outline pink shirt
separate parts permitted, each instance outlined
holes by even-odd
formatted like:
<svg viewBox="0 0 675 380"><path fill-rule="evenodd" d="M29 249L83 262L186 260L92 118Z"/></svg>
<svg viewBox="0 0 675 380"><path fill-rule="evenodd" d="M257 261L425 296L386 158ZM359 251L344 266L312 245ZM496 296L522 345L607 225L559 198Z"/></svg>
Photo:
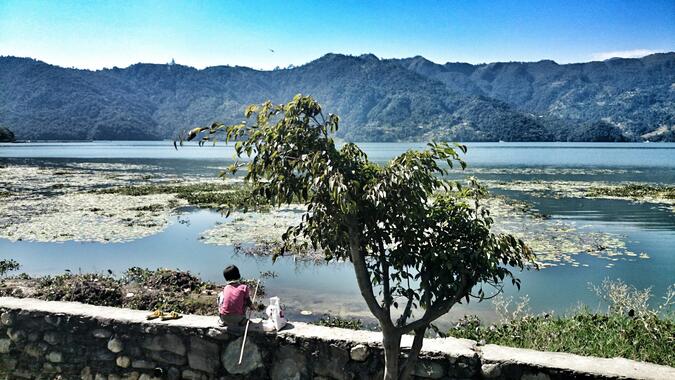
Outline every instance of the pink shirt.
<svg viewBox="0 0 675 380"><path fill-rule="evenodd" d="M244 284L228 284L223 288L221 302L219 305L219 313L222 315L245 315L246 306L250 303L250 299L248 286Z"/></svg>

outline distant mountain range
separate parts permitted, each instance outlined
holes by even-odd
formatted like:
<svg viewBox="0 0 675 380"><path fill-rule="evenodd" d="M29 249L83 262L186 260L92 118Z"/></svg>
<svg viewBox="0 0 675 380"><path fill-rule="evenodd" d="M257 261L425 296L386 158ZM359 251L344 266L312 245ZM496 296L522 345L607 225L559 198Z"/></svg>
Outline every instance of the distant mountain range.
<svg viewBox="0 0 675 380"><path fill-rule="evenodd" d="M18 139L156 139L173 138L179 130L206 125L214 121L235 122L242 120L244 106L270 99L275 102L287 102L296 92L311 95L323 105L325 111L338 114L342 119L338 137L354 141L421 141L433 139L472 141L675 141L675 53L662 53L635 59L612 59L607 61L560 65L552 61L495 63L475 65L460 63L436 64L420 56L406 59L379 59L372 55L352 56L329 54L299 67L269 71L260 71L244 67L217 66L201 70L176 64L136 64L122 69L116 68L93 71L58 67L28 58L0 57L0 125L11 129Z"/></svg>

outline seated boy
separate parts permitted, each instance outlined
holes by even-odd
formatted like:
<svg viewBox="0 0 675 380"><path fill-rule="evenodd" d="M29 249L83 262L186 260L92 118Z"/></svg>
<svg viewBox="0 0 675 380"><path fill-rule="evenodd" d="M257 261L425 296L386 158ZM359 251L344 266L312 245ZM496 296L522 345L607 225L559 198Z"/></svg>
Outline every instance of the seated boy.
<svg viewBox="0 0 675 380"><path fill-rule="evenodd" d="M227 284L223 289L218 298L219 317L219 326L240 326L246 323L246 308L252 307L248 286L240 282L241 278L239 270L236 266L230 265L224 269L223 274Z"/></svg>

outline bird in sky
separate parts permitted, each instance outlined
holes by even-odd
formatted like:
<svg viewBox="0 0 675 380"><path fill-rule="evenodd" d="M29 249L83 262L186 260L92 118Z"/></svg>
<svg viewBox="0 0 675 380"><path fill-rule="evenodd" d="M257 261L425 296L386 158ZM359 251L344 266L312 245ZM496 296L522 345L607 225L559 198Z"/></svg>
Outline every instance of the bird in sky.
<svg viewBox="0 0 675 380"><path fill-rule="evenodd" d="M275 50L274 50L270 48L269 51L273 53L275 53Z"/></svg>

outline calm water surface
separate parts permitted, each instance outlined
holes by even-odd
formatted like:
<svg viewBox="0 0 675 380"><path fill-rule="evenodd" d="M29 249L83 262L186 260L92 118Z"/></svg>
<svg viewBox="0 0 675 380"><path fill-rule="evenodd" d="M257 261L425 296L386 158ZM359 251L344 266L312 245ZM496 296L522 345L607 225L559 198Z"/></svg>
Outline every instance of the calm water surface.
<svg viewBox="0 0 675 380"><path fill-rule="evenodd" d="M221 281L221 267L227 263L236 263L247 276L254 277L262 271L273 270L280 276L266 281L268 293L281 296L283 301L292 308L359 316L369 315L359 296L350 264L313 265L299 264L290 259L282 259L273 265L269 259L257 259L235 255L231 247L206 245L199 241L199 235L226 217L214 211L189 209L174 215L168 228L159 234L130 242L110 244L69 242L61 243L15 242L0 239L0 257L17 259L23 266L23 270L32 275L60 273L65 269L88 271L103 271L110 269L118 273L131 266L181 268L198 273L206 280ZM533 311L565 311L582 303L595 308L597 300L588 289L588 283L599 283L605 278L620 278L640 288L651 287L659 298L668 285L675 282L675 213L652 204L639 204L617 200L536 197L514 191L505 191L507 195L530 202L541 212L573 224L583 231L607 232L624 236L629 251L648 253L650 259L615 262L613 268L606 268L606 261L581 253L577 260L588 267L561 266L522 274L523 286L520 292L512 288L505 289L508 295L529 295ZM544 143L476 143L468 145L469 173L485 180L546 180L623 182L628 181L675 184L675 143L634 144ZM144 164L156 166L161 172L194 176L214 176L233 160L233 149L224 146L208 147L186 146L176 151L170 141L158 142L32 143L28 144L0 144L0 163L26 163L57 166L77 162ZM383 162L410 148L423 148L425 144L379 143L360 144L371 160ZM487 303L473 303L453 309L449 319L471 312L491 319L493 306Z"/></svg>

